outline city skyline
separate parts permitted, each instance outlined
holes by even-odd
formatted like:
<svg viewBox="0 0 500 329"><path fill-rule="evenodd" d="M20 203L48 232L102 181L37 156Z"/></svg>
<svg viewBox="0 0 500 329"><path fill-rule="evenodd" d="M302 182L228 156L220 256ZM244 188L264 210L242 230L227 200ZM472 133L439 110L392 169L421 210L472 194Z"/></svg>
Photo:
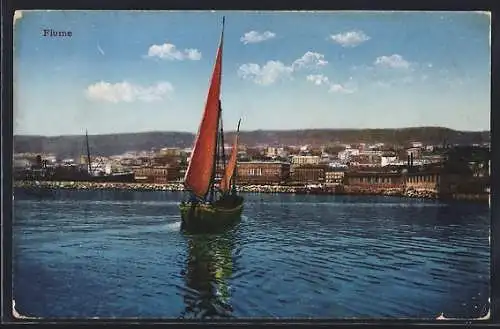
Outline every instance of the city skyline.
<svg viewBox="0 0 500 329"><path fill-rule="evenodd" d="M223 65L222 100L225 130L233 131L238 119L243 116L242 131L265 130L401 128L420 126L440 126L463 131L490 131L490 17L482 13L424 12L320 12L246 12L48 11L16 12L14 42L14 135L83 135L86 129L93 134L129 133L153 131L174 131L196 133L203 109L221 27L221 16L226 16ZM51 31L71 31L71 36L50 37Z"/></svg>

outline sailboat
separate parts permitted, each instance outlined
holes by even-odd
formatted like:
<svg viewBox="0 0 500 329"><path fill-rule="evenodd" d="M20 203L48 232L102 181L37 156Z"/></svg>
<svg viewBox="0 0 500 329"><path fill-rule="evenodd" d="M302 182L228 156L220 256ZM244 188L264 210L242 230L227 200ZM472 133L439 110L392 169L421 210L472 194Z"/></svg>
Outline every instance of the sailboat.
<svg viewBox="0 0 500 329"><path fill-rule="evenodd" d="M222 108L220 99L222 74L222 56L225 18L222 18L222 30L203 115L194 144L190 161L184 179L184 186L190 195L187 201L182 201L179 206L182 220L181 228L187 230L204 230L220 228L234 223L240 219L243 208L243 197L237 194L236 183L237 160L240 119L229 159L226 166L224 150L224 134L222 120ZM219 171L223 171L223 176L217 185L217 175Z"/></svg>

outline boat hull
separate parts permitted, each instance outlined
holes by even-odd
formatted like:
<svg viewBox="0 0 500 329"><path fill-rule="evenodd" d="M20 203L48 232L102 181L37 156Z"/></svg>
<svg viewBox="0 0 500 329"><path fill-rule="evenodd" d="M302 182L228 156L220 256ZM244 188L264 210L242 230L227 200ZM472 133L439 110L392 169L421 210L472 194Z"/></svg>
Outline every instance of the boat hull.
<svg viewBox="0 0 500 329"><path fill-rule="evenodd" d="M179 205L182 220L181 229L189 231L211 231L228 227L240 221L243 208L243 197L238 196L230 203L226 203L218 201L211 203L196 203L184 202Z"/></svg>

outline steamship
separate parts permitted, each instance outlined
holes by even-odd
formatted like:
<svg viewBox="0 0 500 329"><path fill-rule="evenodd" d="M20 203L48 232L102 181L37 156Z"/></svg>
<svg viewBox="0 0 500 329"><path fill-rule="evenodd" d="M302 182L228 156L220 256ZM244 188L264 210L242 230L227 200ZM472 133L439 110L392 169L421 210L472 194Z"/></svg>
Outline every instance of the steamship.
<svg viewBox="0 0 500 329"><path fill-rule="evenodd" d="M95 182L104 183L109 182L120 183L135 182L135 174L131 171L112 172L111 170L102 170L99 166L92 162L87 131L86 132L86 138L87 160L85 165L66 165L51 167L47 166L46 161L43 161L39 155L37 158L37 163L30 169L14 172L14 179L18 180L39 181L61 181L84 182Z"/></svg>

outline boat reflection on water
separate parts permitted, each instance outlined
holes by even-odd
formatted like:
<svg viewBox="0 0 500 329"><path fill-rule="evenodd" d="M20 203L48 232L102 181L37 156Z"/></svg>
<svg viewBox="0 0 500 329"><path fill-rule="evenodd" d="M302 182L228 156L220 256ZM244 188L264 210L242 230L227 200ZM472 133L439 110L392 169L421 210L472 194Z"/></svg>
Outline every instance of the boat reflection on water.
<svg viewBox="0 0 500 329"><path fill-rule="evenodd" d="M187 240L188 250L188 256L184 275L186 284L186 292L184 297L185 309L181 316L183 318L224 318L231 317L232 312L229 280L233 272L233 252L235 249L235 228L233 227L224 232L213 234L192 234L184 233Z"/></svg>

